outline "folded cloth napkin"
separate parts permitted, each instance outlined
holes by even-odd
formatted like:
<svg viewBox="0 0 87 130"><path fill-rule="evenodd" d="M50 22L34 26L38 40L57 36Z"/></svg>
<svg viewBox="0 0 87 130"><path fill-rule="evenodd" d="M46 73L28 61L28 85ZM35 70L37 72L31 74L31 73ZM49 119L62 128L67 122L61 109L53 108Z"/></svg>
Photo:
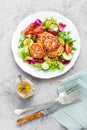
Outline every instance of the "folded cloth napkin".
<svg viewBox="0 0 87 130"><path fill-rule="evenodd" d="M61 92L66 90L68 88L75 85L76 84L77 86L78 84L81 90L81 102L77 104L71 105L62 109L57 111L51 115L54 119L55 119L61 124L65 127L70 130L79 130L83 128L87 128L87 70L83 71L82 71L69 77L63 81L62 85L59 87L58 88L58 93L62 93Z"/></svg>

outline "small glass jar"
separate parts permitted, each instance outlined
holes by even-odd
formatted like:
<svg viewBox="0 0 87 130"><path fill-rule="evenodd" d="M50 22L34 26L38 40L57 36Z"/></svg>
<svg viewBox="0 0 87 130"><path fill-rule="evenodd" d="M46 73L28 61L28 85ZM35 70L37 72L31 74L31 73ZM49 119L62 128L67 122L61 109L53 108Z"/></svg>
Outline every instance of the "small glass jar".
<svg viewBox="0 0 87 130"><path fill-rule="evenodd" d="M33 83L29 80L26 78L24 78L22 84L20 81L17 85L17 92L19 96L25 99L30 97L34 94L35 90L35 89L34 85L35 87L34 83Z"/></svg>

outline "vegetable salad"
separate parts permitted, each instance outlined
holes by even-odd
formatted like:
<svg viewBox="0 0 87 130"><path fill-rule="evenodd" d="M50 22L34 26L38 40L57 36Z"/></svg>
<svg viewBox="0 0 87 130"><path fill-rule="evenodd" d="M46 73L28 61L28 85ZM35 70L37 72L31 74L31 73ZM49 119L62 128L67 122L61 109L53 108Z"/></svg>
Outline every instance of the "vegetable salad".
<svg viewBox="0 0 87 130"><path fill-rule="evenodd" d="M25 29L20 32L20 36L18 48L18 54L23 60L23 62L25 62L35 67L39 70L49 71L62 70L64 69L66 65L70 63L73 57L74 53L75 50L76 52L76 48L74 46L76 40L74 39L70 36L71 32L69 31L65 31L66 25L67 24L61 23L57 21L53 18L47 18L43 21L42 21L39 19L37 19L33 22L28 25ZM54 39L56 39L56 44L58 41L58 46L56 47L50 49L50 45L52 44L52 48L54 44L54 41L51 41L51 39L47 39L48 36ZM39 47L37 52L37 47L40 45L41 48L44 49L44 54L42 55L42 54ZM45 32L45 39L43 42L42 37L42 36L44 33ZM34 47L32 46L38 43L39 44L38 46ZM62 52L60 52L61 50L57 50L61 47L62 45ZM39 36L42 41L41 42L37 39L40 39L38 38ZM48 48L46 48L47 46L48 44ZM32 53L33 51L33 55ZM41 58L41 54L42 56ZM44 36L43 37L44 39ZM33 49L35 50L32 50ZM39 55L40 54L40 57ZM55 54L57 55L54 55Z"/></svg>

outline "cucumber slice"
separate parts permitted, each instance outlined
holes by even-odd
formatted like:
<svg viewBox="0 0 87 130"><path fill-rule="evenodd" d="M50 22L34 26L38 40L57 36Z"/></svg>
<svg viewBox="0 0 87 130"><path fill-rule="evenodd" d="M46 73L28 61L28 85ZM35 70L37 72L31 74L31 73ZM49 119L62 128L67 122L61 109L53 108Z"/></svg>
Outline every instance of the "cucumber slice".
<svg viewBox="0 0 87 130"><path fill-rule="evenodd" d="M58 31L58 26L55 24L51 24L49 28L49 29L53 29L54 31Z"/></svg>
<svg viewBox="0 0 87 130"><path fill-rule="evenodd" d="M65 51L62 55L63 59L66 60L71 60L73 56L70 52L70 54L66 54Z"/></svg>
<svg viewBox="0 0 87 130"><path fill-rule="evenodd" d="M64 47L65 43L64 40L60 37L58 37L58 39L62 46L63 45Z"/></svg>
<svg viewBox="0 0 87 130"><path fill-rule="evenodd" d="M45 62L43 63L42 64L42 69L45 70L49 69L49 65Z"/></svg>
<svg viewBox="0 0 87 130"><path fill-rule="evenodd" d="M28 46L24 46L26 47L20 48L18 50L18 55L21 56L22 56L22 52L29 53Z"/></svg>
<svg viewBox="0 0 87 130"><path fill-rule="evenodd" d="M62 70L66 67L61 63L58 63L58 67L61 71Z"/></svg>

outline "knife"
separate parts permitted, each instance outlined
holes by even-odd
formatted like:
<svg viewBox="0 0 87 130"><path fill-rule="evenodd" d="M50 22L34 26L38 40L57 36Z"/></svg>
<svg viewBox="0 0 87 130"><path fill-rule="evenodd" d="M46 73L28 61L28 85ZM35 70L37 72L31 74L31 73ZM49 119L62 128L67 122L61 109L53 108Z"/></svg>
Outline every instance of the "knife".
<svg viewBox="0 0 87 130"><path fill-rule="evenodd" d="M55 109L56 107L56 103L53 108L53 106L52 106L48 108L46 108L40 111L38 111L29 115L25 116L24 117L17 120L17 124L20 125L26 123L30 121L44 116L52 113L54 107ZM59 105L57 105L58 107L59 109ZM57 108L57 110L58 110L58 109Z"/></svg>
<svg viewBox="0 0 87 130"><path fill-rule="evenodd" d="M47 115L54 113L54 112L59 110L61 108L65 108L63 107L69 106L69 105L74 103L75 104L80 102L80 100L76 101L74 101L74 102L67 105L59 103L60 102L54 103L52 106L48 107L48 105L45 109L41 110L38 111L29 115L22 117L24 118L20 118L17 120L17 124L20 125L28 122L33 120L44 116Z"/></svg>

